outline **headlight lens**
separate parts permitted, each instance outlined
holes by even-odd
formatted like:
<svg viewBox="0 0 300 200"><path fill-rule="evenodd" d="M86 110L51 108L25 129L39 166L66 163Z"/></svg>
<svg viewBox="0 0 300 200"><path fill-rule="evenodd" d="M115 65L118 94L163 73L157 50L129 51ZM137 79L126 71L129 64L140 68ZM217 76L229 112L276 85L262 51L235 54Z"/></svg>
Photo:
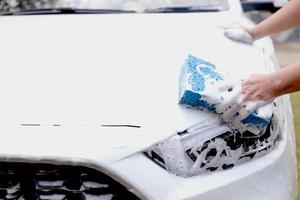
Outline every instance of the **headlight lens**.
<svg viewBox="0 0 300 200"><path fill-rule="evenodd" d="M274 114L271 123L258 136L248 131L242 134L235 130L230 129L227 125L221 124L214 124L210 126L200 127L192 132L186 131L182 133L179 133L163 141L158 143L145 152L148 157L171 173L180 176L186 177L218 171L232 168L237 165L244 163L253 159L264 155L272 150L279 137L279 132L276 127L276 118Z"/></svg>

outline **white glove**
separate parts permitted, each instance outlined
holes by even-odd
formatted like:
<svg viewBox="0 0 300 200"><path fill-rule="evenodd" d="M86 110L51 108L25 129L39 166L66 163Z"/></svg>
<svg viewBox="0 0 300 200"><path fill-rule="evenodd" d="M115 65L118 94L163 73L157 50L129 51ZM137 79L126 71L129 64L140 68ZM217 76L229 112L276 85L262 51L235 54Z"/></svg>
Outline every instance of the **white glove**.
<svg viewBox="0 0 300 200"><path fill-rule="evenodd" d="M232 27L230 28L225 28L224 35L228 38L234 41L236 41L252 45L254 41L254 39L245 28L239 27Z"/></svg>

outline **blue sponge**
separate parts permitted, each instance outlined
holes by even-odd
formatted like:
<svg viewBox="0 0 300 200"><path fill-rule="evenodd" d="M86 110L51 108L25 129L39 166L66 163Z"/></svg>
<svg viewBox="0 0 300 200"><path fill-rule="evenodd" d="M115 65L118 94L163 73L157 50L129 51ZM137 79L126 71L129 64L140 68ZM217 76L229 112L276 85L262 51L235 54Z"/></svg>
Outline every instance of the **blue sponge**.
<svg viewBox="0 0 300 200"><path fill-rule="evenodd" d="M186 105L186 106L202 110L208 110L206 111L216 112L216 106L220 106L221 102L215 102L209 101L209 98L205 98L203 94L207 95L207 88L211 87L216 83L222 81L227 78L221 73L223 72L213 64L204 60L191 55L189 55L184 64L181 71L179 85L179 104ZM243 127L232 127L237 129L242 132L246 131L246 130L258 133L264 129L270 123L271 115L266 115L260 116L257 112L253 112L246 118L238 123L231 123L231 125L241 126ZM224 120L228 123L231 120Z"/></svg>

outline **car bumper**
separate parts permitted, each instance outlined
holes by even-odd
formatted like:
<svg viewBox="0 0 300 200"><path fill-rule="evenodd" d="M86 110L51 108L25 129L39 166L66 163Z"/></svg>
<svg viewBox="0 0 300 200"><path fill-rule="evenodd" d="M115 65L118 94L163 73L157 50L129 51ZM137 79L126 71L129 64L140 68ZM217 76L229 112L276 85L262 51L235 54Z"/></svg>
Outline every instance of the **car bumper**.
<svg viewBox="0 0 300 200"><path fill-rule="evenodd" d="M281 99L281 118L283 119L280 124L281 128L281 137L273 151L261 157L257 158L228 170L223 171L213 172L211 174L201 175L185 178L171 174L148 158L145 154L139 153L108 163L104 163L96 159L91 160L79 158L59 158L51 159L43 158L43 159L31 156L27 157L13 156L1 156L0 160L7 162L46 163L84 166L95 169L102 172L111 177L142 199L165 200L198 199L213 200L217 199L228 200L271 200L292 200L296 199L296 170L295 137L293 123L293 119L289 97L286 96Z"/></svg>
<svg viewBox="0 0 300 200"><path fill-rule="evenodd" d="M198 199L213 200L217 199L230 200L243 200L247 199L252 200L256 199L263 200L292 200L296 198L296 168L295 145L293 122L293 118L290 107L289 99L287 96L282 98L283 104L283 118L285 119L282 124L281 133L282 137L273 151L262 157L258 158L229 170L220 172L216 172L206 175L196 176L188 178L184 178L173 175L169 173L142 154L137 154L121 161L113 164L112 168L122 179L129 183L134 193L138 194L142 199L166 199L170 200L189 199Z"/></svg>

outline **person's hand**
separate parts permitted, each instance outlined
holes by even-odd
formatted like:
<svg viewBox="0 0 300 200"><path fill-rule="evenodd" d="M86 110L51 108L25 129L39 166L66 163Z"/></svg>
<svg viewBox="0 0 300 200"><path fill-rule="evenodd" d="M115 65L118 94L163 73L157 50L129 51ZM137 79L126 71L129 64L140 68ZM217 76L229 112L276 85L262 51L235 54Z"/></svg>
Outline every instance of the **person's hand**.
<svg viewBox="0 0 300 200"><path fill-rule="evenodd" d="M257 99L249 101L250 100L245 99L242 89L242 86L245 81L238 80L230 81L220 81L214 85L210 87L204 92L200 95L211 104L215 105L216 112L220 114L222 119L227 122L231 122L236 121L236 122L241 121L246 118L255 111L260 115L263 116L262 112L263 113L267 113L264 111L269 109L271 104L270 103L274 98L266 99Z"/></svg>
<svg viewBox="0 0 300 200"><path fill-rule="evenodd" d="M225 36L230 39L234 41L236 41L248 44L253 44L254 40L255 40L250 33L249 30L243 27L239 26L235 27L231 27L225 28L224 33Z"/></svg>
<svg viewBox="0 0 300 200"><path fill-rule="evenodd" d="M269 101L275 98L276 96L276 89L275 85L276 81L272 75L273 74L253 74L246 80L242 81L242 88L243 100L244 102L251 101Z"/></svg>

